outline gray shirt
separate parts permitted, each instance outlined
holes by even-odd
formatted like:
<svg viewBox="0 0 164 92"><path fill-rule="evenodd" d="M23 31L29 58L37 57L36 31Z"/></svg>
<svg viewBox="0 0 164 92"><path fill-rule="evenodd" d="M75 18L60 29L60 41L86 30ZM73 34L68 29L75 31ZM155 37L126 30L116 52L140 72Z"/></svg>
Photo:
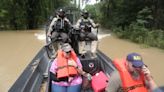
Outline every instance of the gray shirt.
<svg viewBox="0 0 164 92"><path fill-rule="evenodd" d="M106 88L106 92L122 92L121 87L122 83L119 72L115 71L113 73L112 71L111 77L110 75L108 86ZM154 89L153 88L151 92L162 92L162 90L158 88ZM146 83L145 83L148 87L150 85Z"/></svg>
<svg viewBox="0 0 164 92"><path fill-rule="evenodd" d="M115 71L113 72L112 72L111 76L110 76L108 85L106 89L106 92L121 92L121 81L120 77L119 72Z"/></svg>

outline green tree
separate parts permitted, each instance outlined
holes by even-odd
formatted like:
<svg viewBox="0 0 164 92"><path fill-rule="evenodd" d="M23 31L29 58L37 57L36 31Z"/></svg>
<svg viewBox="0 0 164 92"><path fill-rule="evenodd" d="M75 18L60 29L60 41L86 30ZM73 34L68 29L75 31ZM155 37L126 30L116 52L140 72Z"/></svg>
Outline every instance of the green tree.
<svg viewBox="0 0 164 92"><path fill-rule="evenodd" d="M69 5L71 0L1 0L0 7L0 29L33 29L37 28L41 25L45 23L50 15L59 7L61 7Z"/></svg>

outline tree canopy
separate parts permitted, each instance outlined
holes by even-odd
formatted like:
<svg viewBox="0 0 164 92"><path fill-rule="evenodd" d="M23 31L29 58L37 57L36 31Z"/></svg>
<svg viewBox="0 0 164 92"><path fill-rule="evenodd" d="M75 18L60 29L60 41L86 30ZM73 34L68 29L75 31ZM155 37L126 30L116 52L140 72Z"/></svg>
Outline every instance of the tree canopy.
<svg viewBox="0 0 164 92"><path fill-rule="evenodd" d="M41 25L45 23L50 15L52 15L52 14L58 7L69 6L71 0L1 0L0 7L0 29L14 29L12 30L19 29L32 29L37 28Z"/></svg>
<svg viewBox="0 0 164 92"><path fill-rule="evenodd" d="M106 28L110 28L119 38L129 39L132 41L139 43L157 47L162 48L164 48L164 5L164 0L101 0L101 2L95 5L86 7L86 9L90 10L91 13L98 17L99 18L97 18L101 25Z"/></svg>
<svg viewBox="0 0 164 92"><path fill-rule="evenodd" d="M105 27L122 26L124 29L124 27L129 25L133 22L144 20L145 22L146 27L157 29L164 29L164 1L162 0L104 0L99 4L101 5L100 10L103 17L102 18L100 21L104 24L107 26ZM107 21L104 21L105 20Z"/></svg>

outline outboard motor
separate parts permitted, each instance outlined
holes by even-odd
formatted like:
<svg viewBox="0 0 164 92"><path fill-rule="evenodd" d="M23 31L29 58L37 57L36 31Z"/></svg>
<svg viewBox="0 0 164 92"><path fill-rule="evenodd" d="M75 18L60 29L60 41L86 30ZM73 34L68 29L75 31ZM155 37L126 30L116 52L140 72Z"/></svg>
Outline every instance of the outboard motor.
<svg viewBox="0 0 164 92"><path fill-rule="evenodd" d="M79 46L78 42L80 41L79 37L80 38L79 34L80 36L80 30L75 28L73 28L69 36L70 36L71 41L71 45L77 55L81 54L79 52Z"/></svg>

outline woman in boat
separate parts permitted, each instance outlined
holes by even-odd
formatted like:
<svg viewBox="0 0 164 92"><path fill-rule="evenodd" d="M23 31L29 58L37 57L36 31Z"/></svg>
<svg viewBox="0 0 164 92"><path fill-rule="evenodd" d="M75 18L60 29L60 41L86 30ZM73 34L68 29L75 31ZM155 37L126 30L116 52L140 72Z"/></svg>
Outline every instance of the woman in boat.
<svg viewBox="0 0 164 92"><path fill-rule="evenodd" d="M56 59L53 61L50 69L50 77L52 80L51 92L79 92L81 91L82 79L81 75L83 75L89 78L90 80L91 76L91 75L87 73L82 70L82 65L79 59L76 55L72 48L71 47L68 43L64 43L66 44L63 44L61 50L58 51Z"/></svg>
<svg viewBox="0 0 164 92"><path fill-rule="evenodd" d="M140 55L137 53L131 53L127 55L127 58L122 60L123 61L115 60L113 62L116 67L118 71L119 72L115 71L111 74L108 85L106 89L106 92L162 92L157 86L152 77L149 70L143 62L142 59L141 55Z"/></svg>

